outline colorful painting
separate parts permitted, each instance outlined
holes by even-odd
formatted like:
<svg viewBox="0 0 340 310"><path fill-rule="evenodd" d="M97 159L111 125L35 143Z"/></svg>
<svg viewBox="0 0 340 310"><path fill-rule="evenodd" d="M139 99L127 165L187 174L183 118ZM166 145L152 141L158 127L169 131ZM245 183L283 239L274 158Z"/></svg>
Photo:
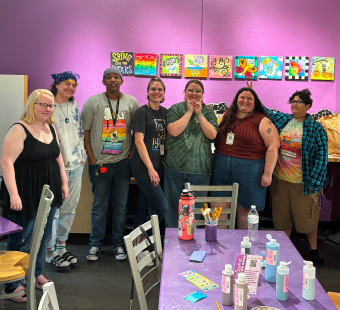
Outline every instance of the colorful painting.
<svg viewBox="0 0 340 310"><path fill-rule="evenodd" d="M218 78L225 79L232 78L232 56L222 55L210 55L209 60L209 78Z"/></svg>
<svg viewBox="0 0 340 310"><path fill-rule="evenodd" d="M185 55L185 77L194 78L206 78L207 76L207 55L198 55L189 54Z"/></svg>
<svg viewBox="0 0 340 310"><path fill-rule="evenodd" d="M312 57L312 67L311 80L334 80L335 59L336 58L330 57Z"/></svg>
<svg viewBox="0 0 340 310"><path fill-rule="evenodd" d="M234 75L235 79L239 79L256 80L258 75L258 57L256 56L236 56L235 59L235 68Z"/></svg>
<svg viewBox="0 0 340 310"><path fill-rule="evenodd" d="M282 79L283 67L283 56L261 56L260 58L259 75L259 79Z"/></svg>
<svg viewBox="0 0 340 310"><path fill-rule="evenodd" d="M154 76L158 75L157 74L157 54L143 53L135 53L135 75Z"/></svg>
<svg viewBox="0 0 340 310"><path fill-rule="evenodd" d="M160 65L159 72L160 76L165 77L181 77L183 72L183 54L171 54L161 53L160 56Z"/></svg>
<svg viewBox="0 0 340 310"><path fill-rule="evenodd" d="M285 68L285 79L288 80L306 80L308 79L309 71L309 57L288 56L286 57Z"/></svg>
<svg viewBox="0 0 340 310"><path fill-rule="evenodd" d="M111 55L111 66L112 68L116 68L120 70L123 76L134 75L133 69L134 63L133 52L112 52Z"/></svg>

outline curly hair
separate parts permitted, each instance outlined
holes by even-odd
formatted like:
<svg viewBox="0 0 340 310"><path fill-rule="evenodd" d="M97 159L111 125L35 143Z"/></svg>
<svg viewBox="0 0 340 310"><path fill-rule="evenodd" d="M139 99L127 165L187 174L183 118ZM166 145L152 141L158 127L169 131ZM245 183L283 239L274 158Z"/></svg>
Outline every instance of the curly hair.
<svg viewBox="0 0 340 310"><path fill-rule="evenodd" d="M308 88L300 91L296 91L289 99L289 102L293 101L294 97L297 96L305 103L305 105L309 104L311 108L313 101L311 98L311 93L309 89Z"/></svg>
<svg viewBox="0 0 340 310"><path fill-rule="evenodd" d="M219 129L220 128L224 127L223 130L224 135L226 133L228 129L234 121L236 117L237 111L238 113L237 101L239 96L242 92L247 91L251 92L254 97L255 101L254 111L256 111L268 117L268 115L266 111L256 93L253 89L246 87L244 87L239 90L236 94L234 99L229 109L228 108L228 113L226 117L223 119L219 125Z"/></svg>

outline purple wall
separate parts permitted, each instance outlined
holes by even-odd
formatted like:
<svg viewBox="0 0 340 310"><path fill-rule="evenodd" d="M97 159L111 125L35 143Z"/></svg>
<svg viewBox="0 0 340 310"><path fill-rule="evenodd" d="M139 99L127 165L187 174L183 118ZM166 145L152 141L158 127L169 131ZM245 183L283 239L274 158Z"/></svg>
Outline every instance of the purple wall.
<svg viewBox="0 0 340 310"><path fill-rule="evenodd" d="M85 0L34 1L17 0L2 2L0 14L0 40L1 44L0 73L11 74L28 74L29 92L37 88L47 88L51 82L50 74L69 69L81 75L76 96L78 102L81 107L89 96L105 90L101 83L103 69L110 67L110 52L116 51L188 53L199 53L201 48L201 1L197 0L149 0L101 1ZM203 40L202 54L263 55L331 56L336 58L336 66L335 75L340 74L339 66L340 54L339 18L340 2L334 1L328 5L316 0L291 0L281 1L265 0L247 1L204 0ZM315 101L311 111L315 112L322 108L327 108L335 112L340 112L340 103L336 103L336 94L340 92L340 86L337 75L334 82L270 81L256 81L254 87L264 104L270 107L288 111L287 99L295 90L307 87L311 89ZM223 101L230 103L237 90L246 84L242 81L224 81L208 80L204 82L206 90L205 99L206 103ZM145 104L147 78L126 77L122 91L135 96L140 104ZM165 80L167 88L165 106L169 106L183 99L183 90L186 79L169 79Z"/></svg>
<svg viewBox="0 0 340 310"><path fill-rule="evenodd" d="M28 74L29 92L37 88L47 88L52 81L50 74L59 72L69 69L81 75L79 86L75 97L81 108L88 96L105 90L101 83L103 70L110 66L110 52L121 51L192 54L201 52L201 17L202 3L198 0L133 0L116 1L110 0L62 0L56 1L36 0L32 1L22 0L9 1L2 0L0 10L0 74ZM295 90L308 87L312 91L314 102L311 112L315 112L321 109L328 109L334 112L340 112L340 103L336 100L340 90L339 76L340 47L339 22L340 1L294 0L277 1L269 0L240 0L236 1L216 0L204 0L204 6L202 54L256 55L305 56L329 56L336 57L335 82L297 81L258 81L253 83L254 87L263 103L269 107L289 112L288 98ZM246 84L242 81L206 80L205 85L205 103L225 101L228 105L232 100L237 90ZM121 90L136 97L141 105L146 103L146 88L149 78L126 77ZM186 79L168 79L164 80L167 88L165 106L169 106L183 99L183 91Z"/></svg>

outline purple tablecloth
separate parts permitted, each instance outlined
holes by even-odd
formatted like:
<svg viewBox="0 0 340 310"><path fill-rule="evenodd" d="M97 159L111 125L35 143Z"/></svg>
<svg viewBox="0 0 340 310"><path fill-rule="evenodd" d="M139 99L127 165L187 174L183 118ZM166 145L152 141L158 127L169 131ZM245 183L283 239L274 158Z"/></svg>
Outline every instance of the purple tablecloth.
<svg viewBox="0 0 340 310"><path fill-rule="evenodd" d="M217 309L215 302L217 300L222 309L234 309L234 306L229 307L221 305L221 287L205 292L204 292L196 286L178 275L180 273L188 270L192 270L221 286L221 274L225 264L231 264L234 266L236 254L240 254L240 244L247 231L241 230L218 230L217 242L205 242L204 229L195 229L195 239L188 241L180 240L177 235L177 229L166 228L163 253L163 261L161 283L159 301L159 310L207 309L213 310ZM258 290L256 295L250 295L250 299L248 299L248 309L258 306L270 306L282 309L288 309L293 310L297 309L336 310L336 308L318 281L316 279L316 292L314 301L307 301L302 298L302 289L303 259L284 232L272 231L259 231L259 240L256 244L252 243L252 251L256 246L259 251L265 251L265 245L267 241L266 234L269 233L280 243L280 261L292 262L289 266L290 271L289 286L289 299L285 302L281 302L276 299L276 284L266 282L264 276L264 267L259 278ZM193 251L198 249L207 251L207 255L202 264L189 262L189 257ZM195 291L200 291L209 297L194 303L181 298ZM316 269L316 278L318 272Z"/></svg>
<svg viewBox="0 0 340 310"><path fill-rule="evenodd" d="M18 232L23 230L24 229L20 226L6 219L1 216L0 217L0 236L5 235L12 233Z"/></svg>

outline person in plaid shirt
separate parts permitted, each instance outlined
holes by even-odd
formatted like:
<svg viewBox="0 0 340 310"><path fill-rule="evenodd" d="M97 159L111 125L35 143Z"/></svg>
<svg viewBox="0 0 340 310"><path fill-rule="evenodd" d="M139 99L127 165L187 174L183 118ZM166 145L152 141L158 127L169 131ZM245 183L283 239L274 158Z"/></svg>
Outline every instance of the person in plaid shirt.
<svg viewBox="0 0 340 310"><path fill-rule="evenodd" d="M273 218L275 229L282 230L290 237L294 223L297 232L306 234L311 249L310 254L310 260L319 265L324 263L323 256L317 251L317 231L321 202L322 190L326 177L328 157L327 135L321 124L311 119L311 116L306 112L311 108L312 104L311 93L308 89L295 92L290 98L288 102L291 106L292 115L266 109L280 136L280 148L277 163L273 175L273 179L271 189L271 194Z"/></svg>

